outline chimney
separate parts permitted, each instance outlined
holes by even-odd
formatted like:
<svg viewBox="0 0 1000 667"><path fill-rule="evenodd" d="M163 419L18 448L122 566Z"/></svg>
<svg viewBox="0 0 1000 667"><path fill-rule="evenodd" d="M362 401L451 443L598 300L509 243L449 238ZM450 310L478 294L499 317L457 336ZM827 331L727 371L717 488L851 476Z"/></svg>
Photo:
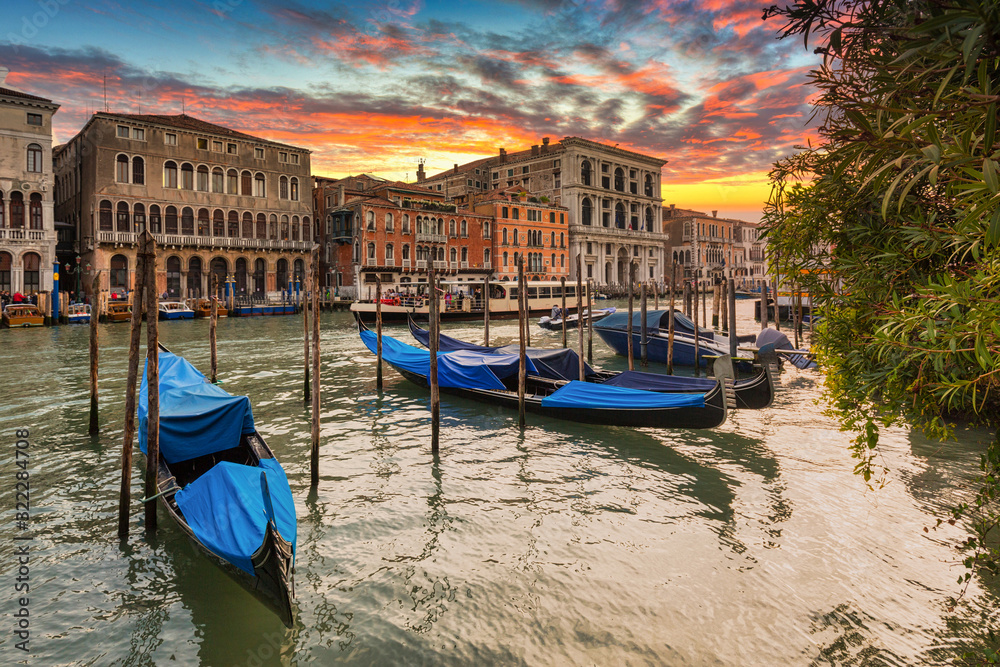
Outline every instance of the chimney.
<svg viewBox="0 0 1000 667"><path fill-rule="evenodd" d="M501 164L505 164L506 163L507 155L506 151L504 148L500 148L499 151L500 162Z"/></svg>
<svg viewBox="0 0 1000 667"><path fill-rule="evenodd" d="M549 148L549 144L550 140L549 137L544 137L542 138L542 142L541 153L543 153L544 154L548 152Z"/></svg>
<svg viewBox="0 0 1000 667"><path fill-rule="evenodd" d="M4 85L6 77L9 73L9 69L0 65L0 85Z"/></svg>
<svg viewBox="0 0 1000 667"><path fill-rule="evenodd" d="M425 181L426 175L424 169L424 165L422 161L418 163L418 168L416 173L417 177L417 182L419 183Z"/></svg>
<svg viewBox="0 0 1000 667"><path fill-rule="evenodd" d="M454 174L456 174L456 176L459 172L459 166L456 162L454 165Z"/></svg>
<svg viewBox="0 0 1000 667"><path fill-rule="evenodd" d="M537 145L532 145L531 148L531 156L536 158L539 154L539 146Z"/></svg>
<svg viewBox="0 0 1000 667"><path fill-rule="evenodd" d="M713 218L716 218L717 216L718 211L717 210L713 210L712 213Z"/></svg>
<svg viewBox="0 0 1000 667"><path fill-rule="evenodd" d="M338 189L338 197L337 206L345 206L345 184L341 183Z"/></svg>

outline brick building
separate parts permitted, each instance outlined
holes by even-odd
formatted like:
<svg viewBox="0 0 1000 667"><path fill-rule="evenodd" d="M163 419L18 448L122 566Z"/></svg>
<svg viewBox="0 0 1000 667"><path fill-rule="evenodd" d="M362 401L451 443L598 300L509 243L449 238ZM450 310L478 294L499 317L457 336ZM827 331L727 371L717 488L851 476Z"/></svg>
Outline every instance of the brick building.
<svg viewBox="0 0 1000 667"><path fill-rule="evenodd" d="M670 259L678 263L678 277L708 279L735 278L737 285L748 287L756 286L764 279L765 243L759 238L757 224L736 219L719 218L716 211L709 213L677 208L672 205L664 211L664 226L670 236Z"/></svg>
<svg viewBox="0 0 1000 667"><path fill-rule="evenodd" d="M474 198L473 209L478 213L490 216L495 220L494 249L495 277L504 280L516 280L518 275L517 259L524 254L526 277L530 280L558 280L563 277L569 278L567 209L526 193L518 187L495 190Z"/></svg>
<svg viewBox="0 0 1000 667"><path fill-rule="evenodd" d="M60 106L50 100L9 87L5 82L8 70L0 67L0 291L19 292L28 294L53 290L52 270L56 255L56 236L53 211L52 117Z"/></svg>
<svg viewBox="0 0 1000 667"><path fill-rule="evenodd" d="M82 257L96 269L108 271L111 291L126 292L133 286L137 235L148 228L157 240L157 291L175 298L206 296L211 288L210 274L218 275L221 294L228 279L239 299L272 297L294 285L294 278L304 273L312 243L312 183L308 150L263 139L184 115L153 115L96 113L76 136L55 151L56 216L76 226Z"/></svg>

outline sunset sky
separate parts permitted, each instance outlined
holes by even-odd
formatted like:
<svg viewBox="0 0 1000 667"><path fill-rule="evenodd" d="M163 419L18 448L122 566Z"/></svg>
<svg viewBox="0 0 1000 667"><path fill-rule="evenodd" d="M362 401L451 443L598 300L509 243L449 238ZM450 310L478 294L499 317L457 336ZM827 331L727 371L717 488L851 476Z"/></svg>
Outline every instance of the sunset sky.
<svg viewBox="0 0 1000 667"><path fill-rule="evenodd" d="M109 110L130 113L181 113L312 150L313 174L331 176L366 172L393 179L414 180L418 158L426 160L429 175L469 160L540 143L541 137L580 136L667 159L663 174L663 203L756 221L769 191L765 177L771 163L815 135L810 125L808 71L820 62L797 40L776 40L780 23L760 19L766 2L724 0L627 2L623 0L517 0L455 3L395 0L342 4L304 0L146 0L142 2L71 2L67 0L8 1L0 34L0 65L12 70L6 83L63 105L55 118L56 143L72 138L94 111L103 110L105 78Z"/></svg>

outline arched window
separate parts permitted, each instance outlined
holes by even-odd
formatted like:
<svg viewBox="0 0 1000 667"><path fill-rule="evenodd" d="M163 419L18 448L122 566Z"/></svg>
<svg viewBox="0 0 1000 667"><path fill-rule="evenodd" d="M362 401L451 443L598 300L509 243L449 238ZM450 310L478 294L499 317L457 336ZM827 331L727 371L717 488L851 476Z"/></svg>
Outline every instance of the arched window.
<svg viewBox="0 0 1000 667"><path fill-rule="evenodd" d="M620 229L625 229L626 225L624 205L620 202L615 205L615 226Z"/></svg>
<svg viewBox="0 0 1000 667"><path fill-rule="evenodd" d="M653 232L654 221L652 208L647 206L645 210L645 230L648 232Z"/></svg>
<svg viewBox="0 0 1000 667"><path fill-rule="evenodd" d="M289 215L282 215L281 220L279 234L278 238L282 240L289 240Z"/></svg>
<svg viewBox="0 0 1000 667"><path fill-rule="evenodd" d="M230 211L227 216L227 228L226 235L231 238L235 238L240 236L239 229L239 217L237 211Z"/></svg>
<svg viewBox="0 0 1000 667"><path fill-rule="evenodd" d="M503 260L503 265L508 265L509 261L508 263L509 257L508 252L504 251L502 256Z"/></svg>
<svg viewBox="0 0 1000 667"><path fill-rule="evenodd" d="M491 225L489 221L483 221L483 237L487 239L491 238Z"/></svg>
<svg viewBox="0 0 1000 667"><path fill-rule="evenodd" d="M615 190L623 192L625 191L625 184L624 173L623 169L619 167L615 169L614 176L614 184Z"/></svg>
<svg viewBox="0 0 1000 667"><path fill-rule="evenodd" d="M27 171L33 173L42 173L42 147L38 144L32 143L27 146L26 156L27 160Z"/></svg>
<svg viewBox="0 0 1000 667"><path fill-rule="evenodd" d="M646 196L651 197L653 196L653 180L652 175L646 174L645 179L644 192Z"/></svg>
<svg viewBox="0 0 1000 667"><path fill-rule="evenodd" d="M394 248L392 244L387 244L385 248L385 261L387 265L391 265L394 261Z"/></svg>
<svg viewBox="0 0 1000 667"><path fill-rule="evenodd" d="M225 258L219 257L215 257L210 261L209 270L209 281L208 285L209 293L213 293L213 283L214 285L214 294L221 298L225 296L228 288L226 282L228 271L228 264Z"/></svg>
<svg viewBox="0 0 1000 667"><path fill-rule="evenodd" d="M176 163L173 161L165 161L163 169L164 170L163 177L163 187L166 188L176 189L178 186L178 169Z"/></svg>
<svg viewBox="0 0 1000 667"><path fill-rule="evenodd" d="M268 238L271 240L276 240L278 237L278 219L275 214L271 214L269 219L268 234Z"/></svg>
<svg viewBox="0 0 1000 667"><path fill-rule="evenodd" d="M145 210L144 205L140 203L136 203L133 208L133 219L135 231L138 233L145 231L146 225Z"/></svg>
<svg viewBox="0 0 1000 667"><path fill-rule="evenodd" d="M288 178L282 174L279 179L279 199L289 199L288 188Z"/></svg>
<svg viewBox="0 0 1000 667"><path fill-rule="evenodd" d="M592 167L589 161L584 160L581 165L581 178L583 185L589 186L592 185L592 178L593 180L592 171Z"/></svg>
<svg viewBox="0 0 1000 667"><path fill-rule="evenodd" d="M6 252L0 252L0 291L9 292L11 291L11 281L12 259L12 255Z"/></svg>
<svg viewBox="0 0 1000 667"><path fill-rule="evenodd" d="M212 234L215 237L225 237L225 219L223 211L219 209L213 211Z"/></svg>
<svg viewBox="0 0 1000 667"><path fill-rule="evenodd" d="M276 289L280 291L284 291L288 289L288 264L286 259L282 258L276 262Z"/></svg>
<svg viewBox="0 0 1000 667"><path fill-rule="evenodd" d="M145 181L145 168L144 159L138 156L132 157L132 183L136 185L144 185Z"/></svg>
<svg viewBox="0 0 1000 667"><path fill-rule="evenodd" d="M42 204L42 196L38 193L31 193L29 200L29 228L35 230L43 230ZM127 214L127 204L126 207L126 216Z"/></svg>
<svg viewBox="0 0 1000 667"><path fill-rule="evenodd" d="M239 257L235 263L235 271L234 275L235 281L234 292L238 294L245 295L247 291L248 277L248 264L245 258Z"/></svg>
<svg viewBox="0 0 1000 667"><path fill-rule="evenodd" d="M6 205L4 201L3 193L4 192L0 191L0 228L4 228L6 226L6 222L5 211ZM2 291L1 287L0 291Z"/></svg>
<svg viewBox="0 0 1000 667"><path fill-rule="evenodd" d="M116 158L116 163L115 180L119 183L129 183L129 176L130 168L128 155L118 154Z"/></svg>
<svg viewBox="0 0 1000 667"><path fill-rule="evenodd" d="M401 247L401 251L402 259L405 261L410 259L410 244L403 244Z"/></svg>
<svg viewBox="0 0 1000 667"><path fill-rule="evenodd" d="M189 207L185 207L182 209L181 220L181 233L184 235L194 235L195 230L194 225L194 216L193 209Z"/></svg>
<svg viewBox="0 0 1000 667"><path fill-rule="evenodd" d="M352 256L352 260L355 264L361 261L360 253L360 245L356 240L353 245Z"/></svg>
<svg viewBox="0 0 1000 667"><path fill-rule="evenodd" d="M209 222L209 213L208 209L202 208L198 210L197 223L197 230L198 236L209 236L211 230Z"/></svg>
<svg viewBox="0 0 1000 667"><path fill-rule="evenodd" d="M369 210L366 214L366 231L375 231L375 216L374 212Z"/></svg>
<svg viewBox="0 0 1000 667"><path fill-rule="evenodd" d="M461 261L463 262L467 262L468 260L468 248L467 246L463 246L461 250Z"/></svg>
<svg viewBox="0 0 1000 667"><path fill-rule="evenodd" d="M124 255L116 254L111 258L110 263L109 283L111 289L121 289L128 290L129 286L128 277L128 259Z"/></svg>
<svg viewBox="0 0 1000 667"><path fill-rule="evenodd" d="M183 163L181 167L181 189L192 190L194 189L194 167L189 163Z"/></svg>
<svg viewBox="0 0 1000 667"><path fill-rule="evenodd" d="M556 254L552 252L551 257L551 267L555 268L556 264Z"/></svg>
<svg viewBox="0 0 1000 667"><path fill-rule="evenodd" d="M402 234L406 235L410 234L410 219L408 214L403 214L402 219L402 228L401 230Z"/></svg>
<svg viewBox="0 0 1000 667"><path fill-rule="evenodd" d="M228 169L226 176L226 193L231 194L239 194L239 179L238 172L234 169Z"/></svg>
<svg viewBox="0 0 1000 667"><path fill-rule="evenodd" d="M582 201L582 216L581 220L583 225L592 225L593 211L593 206L591 201L588 197L584 197Z"/></svg>
<svg viewBox="0 0 1000 667"><path fill-rule="evenodd" d="M197 190L205 192L209 192L209 171L207 166L203 165L199 165L197 169Z"/></svg>
<svg viewBox="0 0 1000 667"><path fill-rule="evenodd" d="M212 192L217 193L225 193L225 178L223 170L219 167L215 167L212 171L212 176L211 180L212 188Z"/></svg>
<svg viewBox="0 0 1000 667"><path fill-rule="evenodd" d="M310 220L309 216L303 216L302 221L302 234L301 241L308 241L308 236L310 228ZM319 229L320 225L319 220L317 220L315 234L317 239L321 233Z"/></svg>
<svg viewBox="0 0 1000 667"><path fill-rule="evenodd" d="M262 198L266 197L266 181L263 173L257 172L254 177L254 196Z"/></svg>
<svg viewBox="0 0 1000 667"><path fill-rule="evenodd" d="M453 263L457 262L457 249L453 247L450 250L450 261Z"/></svg>
<svg viewBox="0 0 1000 667"><path fill-rule="evenodd" d="M374 242L369 242L367 245L367 258L370 260L374 260L376 256L376 248Z"/></svg>
<svg viewBox="0 0 1000 667"><path fill-rule="evenodd" d="M253 178L251 172L246 170L241 173L241 185L240 194L244 196L252 196L252 190Z"/></svg>
<svg viewBox="0 0 1000 667"><path fill-rule="evenodd" d="M37 293L40 289L40 269L41 259L39 255L33 252L29 252L24 255L22 259L24 291L28 293Z"/></svg>
<svg viewBox="0 0 1000 667"><path fill-rule="evenodd" d="M460 224L460 234L462 238L468 238L468 225L466 220L462 220Z"/></svg>
<svg viewBox="0 0 1000 667"><path fill-rule="evenodd" d="M290 182L291 192L291 200L295 201L299 201L299 183L297 177L292 177Z"/></svg>
<svg viewBox="0 0 1000 667"><path fill-rule="evenodd" d="M253 222L252 214L248 212L244 212L242 217L241 232L242 238L251 239L254 237Z"/></svg>
<svg viewBox="0 0 1000 667"><path fill-rule="evenodd" d="M293 241L299 241L299 216L293 216L292 218L290 238Z"/></svg>
<svg viewBox="0 0 1000 667"><path fill-rule="evenodd" d="M263 295L266 290L266 284L265 280L266 276L266 264L264 259L259 258L255 260L254 267L254 292L259 295Z"/></svg>
<svg viewBox="0 0 1000 667"><path fill-rule="evenodd" d="M453 238L456 237L456 221L453 219L449 221L449 236Z"/></svg>
<svg viewBox="0 0 1000 667"><path fill-rule="evenodd" d="M116 231L121 232L127 232L131 231L130 217L130 213L128 205L126 202L118 202L116 209Z"/></svg>
<svg viewBox="0 0 1000 667"><path fill-rule="evenodd" d="M389 233L394 233L394 221L392 213L386 213L385 218L385 231Z"/></svg>
<svg viewBox="0 0 1000 667"><path fill-rule="evenodd" d="M258 213L256 219L256 232L255 237L258 239L267 239L267 231L266 216L262 213Z"/></svg>
<svg viewBox="0 0 1000 667"><path fill-rule="evenodd" d="M112 208L111 202L107 200L101 200L99 207L99 227L100 231L113 231ZM23 203L21 203L21 215L20 224L18 224L15 209L15 203L20 193L13 192L11 204L11 228L23 228Z"/></svg>
<svg viewBox="0 0 1000 667"><path fill-rule="evenodd" d="M181 284L181 260L175 256L170 256L166 262L166 270L167 296L176 298L180 296Z"/></svg>
<svg viewBox="0 0 1000 667"><path fill-rule="evenodd" d="M165 208L164 225L165 234L178 234L178 220L177 209L173 206L169 206Z"/></svg>
<svg viewBox="0 0 1000 667"><path fill-rule="evenodd" d="M159 205L151 205L149 213L149 224L150 232L153 233L158 234L162 232L162 224L161 211Z"/></svg>
<svg viewBox="0 0 1000 667"><path fill-rule="evenodd" d="M305 280L305 276L304 261L301 259L296 259L294 263L294 278L299 285L303 285Z"/></svg>
<svg viewBox="0 0 1000 667"><path fill-rule="evenodd" d="M691 251L687 249L684 253L685 258L684 263L690 265L691 261Z"/></svg>
<svg viewBox="0 0 1000 667"><path fill-rule="evenodd" d="M502 231L502 244L504 245L508 245L508 232L507 228L503 228Z"/></svg>

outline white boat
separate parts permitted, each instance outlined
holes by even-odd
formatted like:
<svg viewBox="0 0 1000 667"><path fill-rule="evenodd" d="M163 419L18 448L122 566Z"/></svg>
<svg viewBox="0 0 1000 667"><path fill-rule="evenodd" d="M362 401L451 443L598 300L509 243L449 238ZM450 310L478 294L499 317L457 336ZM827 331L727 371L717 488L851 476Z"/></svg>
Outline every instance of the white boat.
<svg viewBox="0 0 1000 667"><path fill-rule="evenodd" d="M70 304L67 311L68 321L70 324L81 323L86 324L90 322L91 314L91 306L88 304Z"/></svg>
<svg viewBox="0 0 1000 667"><path fill-rule="evenodd" d="M163 320L190 319L194 319L194 311L183 302L175 301L161 301L158 307L158 319Z"/></svg>
<svg viewBox="0 0 1000 667"><path fill-rule="evenodd" d="M617 311L615 307L610 307L603 309L594 309L591 314L590 310L585 308L583 314L583 323L590 321L596 322ZM563 317L561 315L555 318L548 316L544 316L539 319L538 325L545 329L552 330L562 330ZM580 319L577 314L571 314L566 317L566 325L567 329L573 329L577 327Z"/></svg>

